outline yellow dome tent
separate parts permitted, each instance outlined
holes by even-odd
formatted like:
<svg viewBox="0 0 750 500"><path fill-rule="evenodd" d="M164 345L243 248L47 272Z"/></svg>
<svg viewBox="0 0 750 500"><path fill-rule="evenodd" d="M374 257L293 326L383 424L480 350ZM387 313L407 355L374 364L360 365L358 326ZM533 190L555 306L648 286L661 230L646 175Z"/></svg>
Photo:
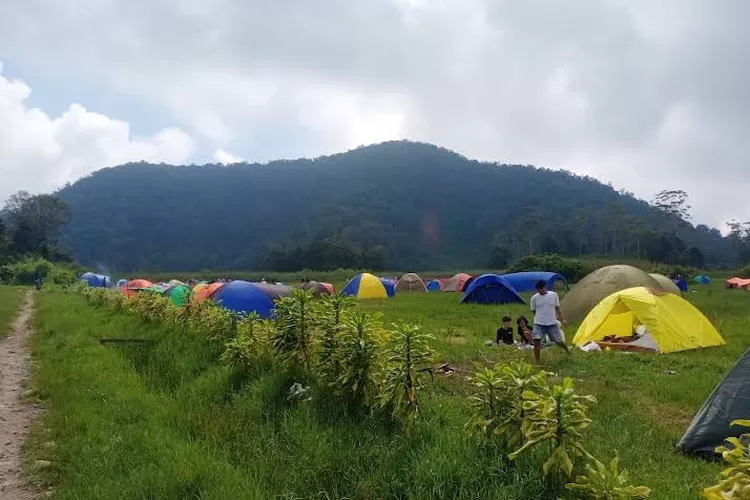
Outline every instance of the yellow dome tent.
<svg viewBox="0 0 750 500"><path fill-rule="evenodd" d="M580 347L591 341L600 341L608 336L629 337L633 334L634 326L640 323L645 327L661 353L669 353L692 349L724 345L724 340L707 318L689 302L677 295L643 287L636 287L616 292L603 300L588 314L578 330L572 343Z"/></svg>
<svg viewBox="0 0 750 500"><path fill-rule="evenodd" d="M352 296L358 299L387 298L387 292L385 287L380 279L373 275L368 273L361 273L352 278L341 294L347 296Z"/></svg>

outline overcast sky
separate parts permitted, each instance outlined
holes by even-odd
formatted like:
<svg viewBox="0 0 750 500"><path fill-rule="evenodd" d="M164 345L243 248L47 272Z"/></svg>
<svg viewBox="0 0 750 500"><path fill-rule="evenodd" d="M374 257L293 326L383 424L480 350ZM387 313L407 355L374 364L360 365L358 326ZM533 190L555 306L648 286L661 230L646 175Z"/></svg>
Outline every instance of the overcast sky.
<svg viewBox="0 0 750 500"><path fill-rule="evenodd" d="M53 189L102 167L139 159L172 163L254 161L324 155L383 140L407 138L434 143L477 159L561 168L595 177L648 200L661 189L685 189L690 195L696 221L718 226L729 218L750 219L746 193L750 192L750 30L750 2L743 0L363 0L75 0L0 1L0 201L19 188L37 192Z"/></svg>

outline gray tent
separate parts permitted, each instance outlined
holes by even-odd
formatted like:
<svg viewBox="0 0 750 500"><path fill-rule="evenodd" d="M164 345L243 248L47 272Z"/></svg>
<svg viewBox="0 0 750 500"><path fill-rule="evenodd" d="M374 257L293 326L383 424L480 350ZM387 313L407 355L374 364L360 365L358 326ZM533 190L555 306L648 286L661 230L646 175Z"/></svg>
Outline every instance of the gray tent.
<svg viewBox="0 0 750 500"><path fill-rule="evenodd" d="M715 456L714 448L723 444L725 439L729 437L738 437L742 434L749 432L748 428L730 425L733 420L750 418L750 381L747 376L750 371L750 349L748 349L721 381L698 411L684 435L677 445L678 450L686 453L709 457Z"/></svg>

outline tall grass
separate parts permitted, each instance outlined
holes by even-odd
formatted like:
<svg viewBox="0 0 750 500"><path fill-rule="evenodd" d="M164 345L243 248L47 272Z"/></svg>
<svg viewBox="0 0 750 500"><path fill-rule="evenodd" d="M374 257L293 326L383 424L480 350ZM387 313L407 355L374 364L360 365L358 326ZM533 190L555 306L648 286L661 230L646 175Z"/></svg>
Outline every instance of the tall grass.
<svg viewBox="0 0 750 500"><path fill-rule="evenodd" d="M271 364L238 369L219 363L219 349L190 331L92 307L76 294L45 292L40 294L33 348L39 363L34 382L52 409L32 434L29 457L51 458L57 466L38 480L56 486L59 498L556 498L565 494L560 485L545 481L536 456L521 456L518 463L509 463L493 447L480 447L465 435L468 384L462 375L436 376L420 402L424 420L409 433L377 416L349 414L324 399L290 402L285 395L296 376ZM583 392L595 395L599 402L590 412L593 423L586 441L587 450L607 463L616 449L635 482L653 488L652 498L678 499L695 498L702 487L712 483L721 466L677 455L672 450L695 410L750 342L750 294L703 286L687 296L716 323L728 343L725 347L661 356L613 353L594 355L575 353L570 361L555 347L542 351L544 369L576 379ZM492 338L502 315L530 314L523 305L482 307L458 305L458 294L403 295L394 299L359 303L363 310L383 313L386 324L399 321L420 322L424 332L434 335L438 360L468 371L474 363L531 358L529 352L483 345ZM155 342L146 346L103 347L98 336L143 338ZM59 447L53 453L39 444L48 438L43 429L48 427ZM574 327L566 328L567 339L573 338Z"/></svg>
<svg viewBox="0 0 750 500"><path fill-rule="evenodd" d="M0 340L9 334L14 318L18 315L20 306L24 291L24 289L19 287L13 287L0 285Z"/></svg>

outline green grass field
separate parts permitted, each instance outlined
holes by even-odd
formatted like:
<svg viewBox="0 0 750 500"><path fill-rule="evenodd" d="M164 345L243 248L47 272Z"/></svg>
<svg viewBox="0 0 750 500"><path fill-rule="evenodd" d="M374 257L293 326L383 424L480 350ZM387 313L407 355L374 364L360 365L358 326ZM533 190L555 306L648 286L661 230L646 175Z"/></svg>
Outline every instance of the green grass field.
<svg viewBox="0 0 750 500"><path fill-rule="evenodd" d="M32 476L42 487L53 486L61 499L158 498L500 498L556 498L565 494L559 486L545 482L533 455L510 465L498 454L478 447L464 432L467 384L462 376L436 376L423 400L426 419L409 434L373 417L350 417L321 400L292 406L283 397L294 378L268 365L242 377L218 361L219 351L208 348L204 339L169 326L150 324L135 316L92 307L79 294L46 291L38 295L33 353L38 360L34 384L50 411L35 425L27 449L27 460L51 459L55 466ZM672 450L693 415L721 377L750 343L750 294L725 290L719 285L695 288L688 298L712 320L728 343L723 347L661 356L613 353L588 355L577 351L570 360L557 347L543 350L543 368L575 379L581 392L593 394L600 400L591 415L594 421L586 441L587 449L606 462L617 452L636 483L652 487L655 500L697 498L701 488L713 483L722 465L683 457ZM524 306L461 306L455 294L424 294L360 303L365 310L382 312L386 323L398 320L417 321L437 338L434 346L441 360L468 371L474 362L532 359L529 351L484 346L484 341L493 338L500 316L529 314ZM130 337L156 340L150 347L102 347L96 337ZM576 324L565 328L568 341L574 336ZM51 439L58 444L53 450L42 445Z"/></svg>
<svg viewBox="0 0 750 500"><path fill-rule="evenodd" d="M18 311L23 295L23 289L18 287L4 286L0 285L0 338L5 337L10 331L13 321L17 315Z"/></svg>

